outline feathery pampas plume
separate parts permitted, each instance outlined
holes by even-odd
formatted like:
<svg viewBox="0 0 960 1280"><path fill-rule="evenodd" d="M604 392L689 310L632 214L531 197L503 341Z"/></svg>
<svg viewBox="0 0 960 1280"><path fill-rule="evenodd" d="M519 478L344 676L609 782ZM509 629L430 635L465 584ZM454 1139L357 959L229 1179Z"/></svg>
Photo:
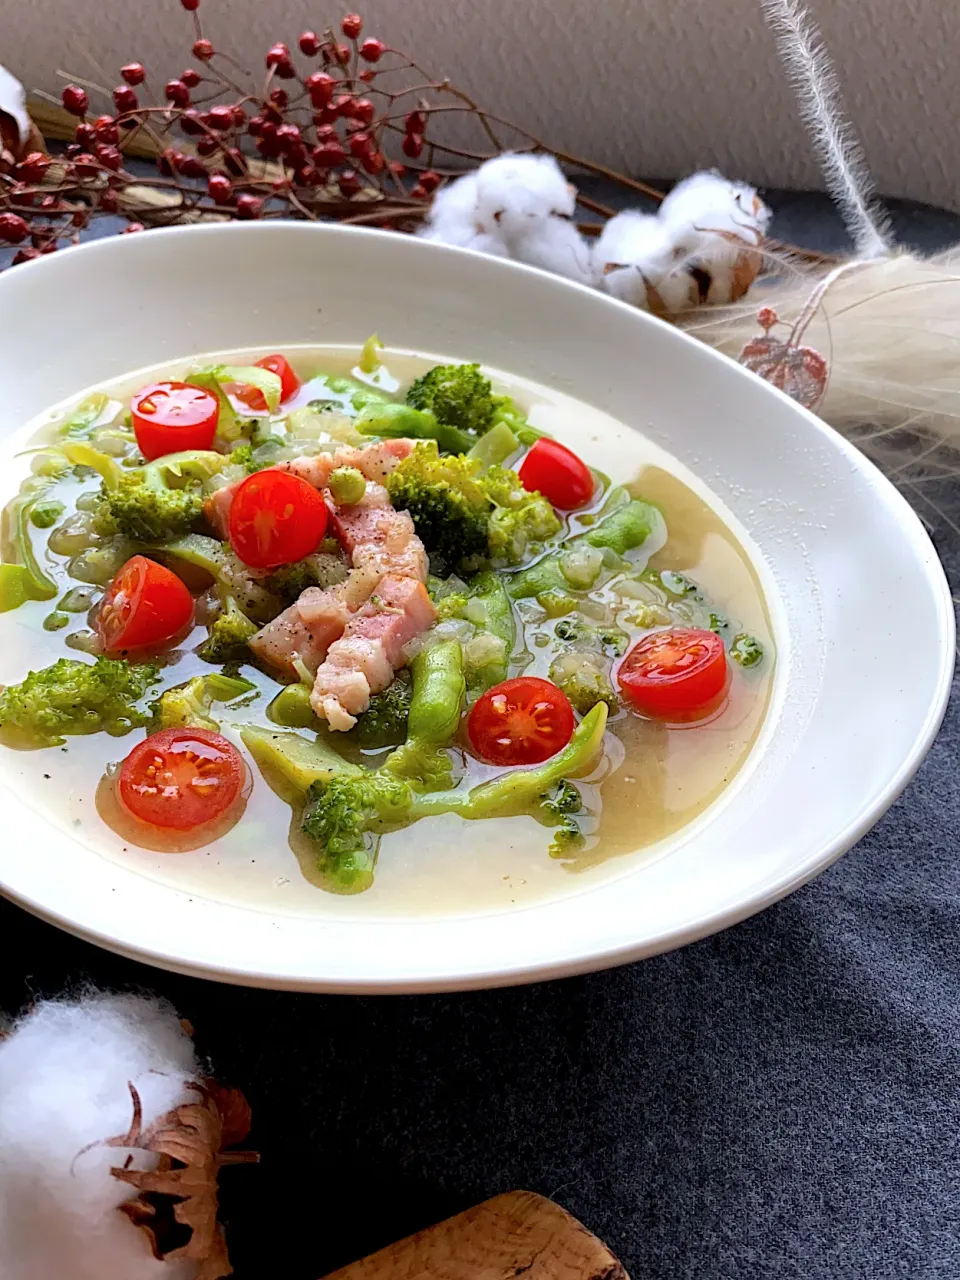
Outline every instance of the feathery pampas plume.
<svg viewBox="0 0 960 1280"><path fill-rule="evenodd" d="M864 257L881 257L890 250L891 234L887 217L877 202L861 145L844 113L837 76L823 44L821 35L803 6L795 0L761 0L766 18L776 38L779 53L799 102L801 117L818 152L829 192L841 211L858 255Z"/></svg>

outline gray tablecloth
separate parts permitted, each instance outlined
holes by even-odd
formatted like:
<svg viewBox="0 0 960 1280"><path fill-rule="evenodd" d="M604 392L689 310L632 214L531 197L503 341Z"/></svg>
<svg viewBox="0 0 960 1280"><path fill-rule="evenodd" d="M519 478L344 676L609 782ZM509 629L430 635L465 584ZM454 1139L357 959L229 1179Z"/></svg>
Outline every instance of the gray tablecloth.
<svg viewBox="0 0 960 1280"><path fill-rule="evenodd" d="M260 1168L225 1171L222 1198L238 1280L307 1280L498 1192L522 1186L553 1196L608 1242L634 1278L882 1280L960 1277L960 1010L960 858L960 704L955 697L938 741L909 791L871 834L820 879L755 919L677 953L608 973L521 989L445 997L331 998L248 991L172 976L98 951L0 901L0 1007L11 1013L36 996L58 994L85 984L161 992L195 1025L198 1045L221 1079L242 1085L253 1105ZM841 241L838 226L817 197L779 197L776 234L828 249ZM960 235L955 218L904 206L897 220L906 239L930 249ZM935 516L935 534L957 582L960 559Z"/></svg>

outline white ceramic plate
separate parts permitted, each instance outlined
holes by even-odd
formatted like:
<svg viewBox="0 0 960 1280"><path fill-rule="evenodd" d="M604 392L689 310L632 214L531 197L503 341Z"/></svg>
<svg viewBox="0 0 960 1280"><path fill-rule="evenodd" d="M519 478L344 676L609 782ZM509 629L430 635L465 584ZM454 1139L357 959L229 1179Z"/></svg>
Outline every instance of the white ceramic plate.
<svg viewBox="0 0 960 1280"><path fill-rule="evenodd" d="M308 990L405 992L489 986L581 972L648 956L687 943L743 919L803 884L853 844L885 811L913 774L942 721L954 659L954 616L942 569L919 521L892 486L834 432L758 379L659 321L584 289L531 270L387 233L274 223L181 229L118 237L37 261L0 276L0 433L7 435L41 410L93 383L155 363L217 349L311 343L360 343L375 329L406 348L497 366L588 401L663 445L697 474L750 534L779 646L769 717L751 759L722 800L655 861L625 859L623 875L601 883L578 882L567 897L519 910L438 918L364 919L361 899L324 899L323 912L262 910L182 890L98 855L22 802L0 762L5 837L0 846L0 881L6 894L40 916L111 949L181 971L243 983Z"/></svg>

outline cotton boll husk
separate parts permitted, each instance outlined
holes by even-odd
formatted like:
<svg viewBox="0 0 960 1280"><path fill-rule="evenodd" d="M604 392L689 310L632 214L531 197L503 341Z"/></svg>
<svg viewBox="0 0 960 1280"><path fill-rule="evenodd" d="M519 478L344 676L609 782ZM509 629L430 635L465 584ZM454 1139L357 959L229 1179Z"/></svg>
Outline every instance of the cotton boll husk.
<svg viewBox="0 0 960 1280"><path fill-rule="evenodd" d="M902 428L923 432L953 450L960 449L960 245L927 259L906 252L879 259L868 259L838 268L804 271L779 279L760 280L739 305L691 311L679 317L679 323L689 332L736 359L746 342L758 335L757 308L771 306L788 325L794 322L813 293L832 277L799 341L818 350L830 364L829 380L818 412L827 422L861 442L864 423L890 433ZM775 335L786 336L788 327L774 329Z"/></svg>
<svg viewBox="0 0 960 1280"><path fill-rule="evenodd" d="M479 227L491 234L502 234L508 246L513 236L525 235L529 220L543 220L552 215L572 216L575 208L575 191L552 156L506 153L483 164L477 172L477 219Z"/></svg>
<svg viewBox="0 0 960 1280"><path fill-rule="evenodd" d="M154 1259L145 1234L116 1209L133 1194L131 1187L110 1176L110 1167L123 1165L129 1152L97 1144L128 1131L133 1113L128 1081L134 1084L142 1100L144 1128L177 1105L197 1098L184 1087L199 1071L194 1051L171 1006L132 996L92 996L76 1002L45 1002L24 1018L0 1044L0 1277L4 1280L187 1280L194 1275L193 1263L163 1263ZM133 1168L151 1167L152 1156L134 1151Z"/></svg>
<svg viewBox="0 0 960 1280"><path fill-rule="evenodd" d="M561 217L550 217L544 220L536 220L523 234L507 239L508 254L514 260L549 271L586 285L596 285L598 278L589 247L573 223Z"/></svg>

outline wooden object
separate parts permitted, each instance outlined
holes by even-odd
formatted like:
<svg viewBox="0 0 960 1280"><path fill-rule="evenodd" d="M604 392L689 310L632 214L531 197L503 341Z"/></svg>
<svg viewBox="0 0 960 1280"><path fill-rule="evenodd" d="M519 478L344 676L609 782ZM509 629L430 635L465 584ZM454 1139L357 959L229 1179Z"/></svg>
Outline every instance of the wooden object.
<svg viewBox="0 0 960 1280"><path fill-rule="evenodd" d="M523 1280L629 1280L622 1266L605 1245L556 1203L530 1192L514 1191L490 1200L433 1227L427 1229L328 1276L326 1280L514 1280L522 1275Z"/></svg>

